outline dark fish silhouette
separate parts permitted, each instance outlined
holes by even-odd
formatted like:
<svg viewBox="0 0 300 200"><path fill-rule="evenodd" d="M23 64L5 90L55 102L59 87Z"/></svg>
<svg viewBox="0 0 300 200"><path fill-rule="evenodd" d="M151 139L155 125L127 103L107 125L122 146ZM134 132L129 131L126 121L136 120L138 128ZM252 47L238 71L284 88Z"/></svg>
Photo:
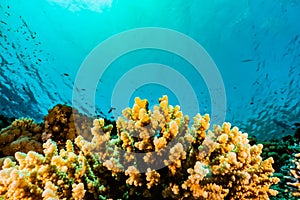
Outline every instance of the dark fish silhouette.
<svg viewBox="0 0 300 200"><path fill-rule="evenodd" d="M8 65L9 64L7 60L1 55L0 54L1 61L0 66Z"/></svg>
<svg viewBox="0 0 300 200"><path fill-rule="evenodd" d="M250 62L254 60L251 59L246 59L244 60L239 61L241 62Z"/></svg>
<svg viewBox="0 0 300 200"><path fill-rule="evenodd" d="M107 112L110 113L117 108L109 108L111 109Z"/></svg>
<svg viewBox="0 0 300 200"><path fill-rule="evenodd" d="M7 23L1 20L0 19L0 23L2 23L6 25L7 25Z"/></svg>

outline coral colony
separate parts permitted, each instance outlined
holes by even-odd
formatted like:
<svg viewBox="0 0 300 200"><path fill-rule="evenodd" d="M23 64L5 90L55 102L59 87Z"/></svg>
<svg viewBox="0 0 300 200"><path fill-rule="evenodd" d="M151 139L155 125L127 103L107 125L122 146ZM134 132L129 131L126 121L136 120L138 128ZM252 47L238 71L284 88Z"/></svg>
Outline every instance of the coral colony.
<svg viewBox="0 0 300 200"><path fill-rule="evenodd" d="M32 199L57 200L64 199L68 200L95 199L252 199L267 199L277 195L278 191L269 187L279 182L279 178L273 176L274 170L272 166L274 161L272 157L264 159L261 156L263 145L259 144L250 145L247 133L243 133L236 127L231 127L231 123L225 123L221 126L209 127L210 116L197 114L193 119L193 124L189 127L189 117L182 114L179 106L169 106L167 96L163 96L152 110L148 110L148 101L137 98L132 108L123 109L123 117L119 117L115 125L108 124L101 118L93 121L64 105L58 105L53 108L46 117L43 124L36 124L30 119L17 119L8 127L1 130L0 137L2 158L0 163L2 167L0 174L0 199ZM290 194L299 196L300 191L299 180L299 155L296 155L296 167L292 169L290 178L294 181L288 183L293 189Z"/></svg>

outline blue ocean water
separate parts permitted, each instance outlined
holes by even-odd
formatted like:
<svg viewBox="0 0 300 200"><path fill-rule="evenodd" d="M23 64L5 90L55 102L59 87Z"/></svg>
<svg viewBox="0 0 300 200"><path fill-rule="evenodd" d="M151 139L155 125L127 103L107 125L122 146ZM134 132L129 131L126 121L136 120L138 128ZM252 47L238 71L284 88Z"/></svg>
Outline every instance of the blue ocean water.
<svg viewBox="0 0 300 200"><path fill-rule="evenodd" d="M193 65L174 53L152 48L143 48L126 53L113 60L108 67L95 64L95 68L106 68L98 82L88 82L88 78L93 72L89 71L86 82L95 92L94 102L86 102L96 106L95 114L100 114L114 119L119 113L114 113L116 106L111 100L113 95L123 105L131 106L135 96L149 99L150 106L154 105L163 94L167 94L171 105L180 104L184 112L192 117L197 109L203 114L212 112L214 105L219 113L225 113L225 120L245 131L263 139L293 134L296 124L300 122L300 49L300 2L296 0L277 0L203 1L191 0L185 1L163 0L104 0L100 1L84 0L30 0L26 1L2 0L0 4L0 114L17 117L30 117L36 120L42 120L48 109L58 103L72 105L76 82L80 71L91 52L104 42L129 31L151 27L163 30L172 30L189 38L203 47L216 66L222 81L221 89L212 91L204 75L198 72ZM134 41L124 39L104 51L105 55L98 55L100 64L107 54L126 47ZM149 33L144 41L156 42L155 37ZM220 101L226 109L216 106L215 101ZM174 48L181 48L179 41L174 41ZM182 46L183 51L191 53L189 47ZM217 75L211 74L209 78L218 81ZM125 85L127 89L119 89L117 94L114 89ZM186 88L190 87L194 92L194 97ZM222 92L223 87L225 91L225 97ZM81 110L89 109L82 106ZM165 41L169 44L167 35ZM218 94L213 99L213 94ZM195 97L198 103L194 102Z"/></svg>

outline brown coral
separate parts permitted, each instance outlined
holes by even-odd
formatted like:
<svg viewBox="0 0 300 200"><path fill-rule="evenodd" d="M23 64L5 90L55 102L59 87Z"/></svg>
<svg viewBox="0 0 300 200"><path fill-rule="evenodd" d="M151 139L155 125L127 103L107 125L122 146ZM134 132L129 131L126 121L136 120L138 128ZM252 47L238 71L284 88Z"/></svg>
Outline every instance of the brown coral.
<svg viewBox="0 0 300 200"><path fill-rule="evenodd" d="M42 154L42 143L45 142L49 139L56 141L59 149L64 148L67 140L73 141L78 135L82 135L89 139L92 137L90 130L92 123L93 119L89 118L86 116L78 113L77 109L73 109L69 106L58 104L52 109L48 111L48 115L44 116L44 123L35 123L32 119L26 118L22 118L14 120L11 125L0 131L0 157L3 159L0 159L0 168L2 165L5 157L13 156L18 151L26 153L30 151L34 151ZM76 122L74 121L74 117L76 117Z"/></svg>
<svg viewBox="0 0 300 200"><path fill-rule="evenodd" d="M43 141L47 141L49 139L56 141L59 148L63 148L67 140L73 141L79 135L83 135L90 139L91 135L89 131L92 125L92 119L86 116L79 113L76 109L72 109L72 107L65 105L58 104L48 111L48 114L44 118L44 128L42 136ZM76 122L73 120L76 119Z"/></svg>
<svg viewBox="0 0 300 200"><path fill-rule="evenodd" d="M9 156L13 156L18 151L26 153L29 151L35 151L41 153L42 151L42 146L41 135L42 125L40 124L36 124L32 119L26 118L21 118L14 121L13 121L11 125L6 128L1 130L0 135L0 152L2 155L1 157Z"/></svg>

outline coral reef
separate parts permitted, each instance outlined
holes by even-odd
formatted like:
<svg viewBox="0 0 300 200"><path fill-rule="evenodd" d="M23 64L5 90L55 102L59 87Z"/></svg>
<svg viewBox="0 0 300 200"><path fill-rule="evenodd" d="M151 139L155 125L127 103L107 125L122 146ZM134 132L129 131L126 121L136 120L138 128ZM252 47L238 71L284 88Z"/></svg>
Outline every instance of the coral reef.
<svg viewBox="0 0 300 200"><path fill-rule="evenodd" d="M12 156L17 152L21 151L26 153L30 151L35 151L39 153L42 153L42 143L41 139L42 125L40 124L36 124L32 119L26 118L21 118L13 121L11 125L1 130L0 135L0 153L2 158L8 156ZM4 159L0 159L0 165L1 167L4 160Z"/></svg>
<svg viewBox="0 0 300 200"><path fill-rule="evenodd" d="M298 145L300 142L300 138L297 136L298 128L293 135L288 135L281 138L273 139L266 141L262 141L260 142L264 147L263 151L261 155L263 159L265 159L269 157L273 157L274 161L273 168L278 172L280 171L282 166L287 165L291 162L290 161L289 158L294 154L300 151L300 146ZM252 141L252 144L257 144L257 141Z"/></svg>
<svg viewBox="0 0 300 200"><path fill-rule="evenodd" d="M67 144L66 151L61 151L58 155L58 150L56 144L50 140L43 144L45 156L30 150L27 154L18 152L14 155L19 164L17 165L9 159L4 160L3 170L0 172L1 182L0 193L5 193L5 199L43 199L58 199L62 196L67 199L82 199L85 191L82 186L81 179L83 175L83 170L85 159L82 155L75 155L73 151L73 147L70 141Z"/></svg>
<svg viewBox="0 0 300 200"><path fill-rule="evenodd" d="M72 109L70 106L58 104L48 111L48 114L44 118L44 123L35 123L32 119L26 118L15 119L9 127L7 123L5 124L7 127L2 129L0 132L0 167L2 166L4 161L5 157L9 157L13 159L14 154L19 151L25 153L32 151L39 153L43 152L42 144L49 139L51 139L57 143L59 149L64 148L67 140L73 141L79 134L85 136L85 138L91 139L90 128L92 127L92 123L93 119L79 113L76 109ZM74 120L74 115L77 120L75 124ZM13 120L11 118L7 120Z"/></svg>
<svg viewBox="0 0 300 200"><path fill-rule="evenodd" d="M276 190L270 189L270 186L278 183L279 179L272 176L274 172L272 165L274 161L272 157L263 160L261 156L263 145L250 145L248 135L239 131L237 127L231 127L231 123L225 123L221 126L214 126L210 131L209 116L197 114L193 119L193 125L189 127L189 117L182 114L179 106L170 106L166 95L159 99L159 105L154 106L153 110L148 110L148 101L137 98L132 108L123 109L123 117L119 117L116 123L117 135L111 134L114 127L106 124L104 119L94 119L90 133L94 136L90 139L70 132L70 137L65 141L61 139L53 141L53 126L68 123L60 121L66 117L57 116L57 112L53 115L54 121L50 121L46 118L48 131L51 136L43 145L44 149L43 154L32 151L25 153L15 152L16 163L7 157L4 162L3 168L0 172L0 195L7 199L103 199L160 199L164 198L169 199L267 199L278 194ZM60 138L60 133L66 134L75 127L69 127L66 131L60 128L56 137ZM59 149L57 144L66 146ZM75 138L74 142L70 141Z"/></svg>
<svg viewBox="0 0 300 200"><path fill-rule="evenodd" d="M300 153L296 153L298 154L295 154L293 162L293 166L290 167L290 176L286 176L284 177L287 181L287 186L289 186L288 190L287 190L290 194L291 196L299 198L300 196Z"/></svg>
<svg viewBox="0 0 300 200"><path fill-rule="evenodd" d="M73 141L78 135L82 135L90 139L91 136L89 131L91 127L93 120L84 115L80 114L76 109L72 109L72 107L65 105L58 104L48 111L48 115L44 116L44 128L42 136L42 140L45 141L51 139L56 141L59 148L63 148L65 145L67 140ZM78 120L74 123L74 116Z"/></svg>
<svg viewBox="0 0 300 200"><path fill-rule="evenodd" d="M299 198L291 195L291 191L296 189L288 185L288 182L295 182L295 180L291 174L291 168L295 170L295 159L294 155L300 152L300 138L296 136L299 130L297 128L294 134L288 135L281 138L273 139L266 141L260 141L264 146L261 156L263 159L267 159L269 157L273 157L274 161L273 167L275 171L274 176L280 178L280 182L277 184L270 187L278 191L278 196L270 198L273 200L286 200L284 199L295 200ZM258 142L254 137L250 137L250 144L257 144Z"/></svg>

